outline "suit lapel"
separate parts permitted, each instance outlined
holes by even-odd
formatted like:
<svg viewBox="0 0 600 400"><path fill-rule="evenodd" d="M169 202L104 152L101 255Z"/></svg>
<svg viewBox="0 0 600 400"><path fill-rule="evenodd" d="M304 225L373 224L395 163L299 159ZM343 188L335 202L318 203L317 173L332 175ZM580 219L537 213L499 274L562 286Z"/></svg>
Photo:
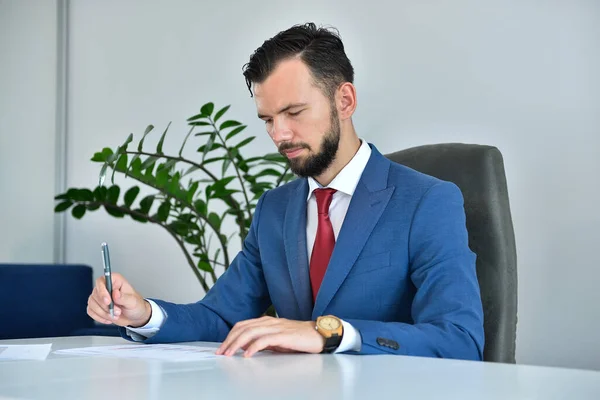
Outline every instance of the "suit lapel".
<svg viewBox="0 0 600 400"><path fill-rule="evenodd" d="M298 304L301 320L310 320L312 308L312 295L310 283L308 258L307 254L306 231L306 212L308 189L307 180L304 178L290 198L286 210L284 225L284 244L288 267L291 279L294 295Z"/></svg>
<svg viewBox="0 0 600 400"><path fill-rule="evenodd" d="M312 314L312 320L321 315L329 304L350 271L385 209L394 190L393 186L387 187L387 180L390 162L386 159L372 146L372 154L352 197L329 264L321 285Z"/></svg>

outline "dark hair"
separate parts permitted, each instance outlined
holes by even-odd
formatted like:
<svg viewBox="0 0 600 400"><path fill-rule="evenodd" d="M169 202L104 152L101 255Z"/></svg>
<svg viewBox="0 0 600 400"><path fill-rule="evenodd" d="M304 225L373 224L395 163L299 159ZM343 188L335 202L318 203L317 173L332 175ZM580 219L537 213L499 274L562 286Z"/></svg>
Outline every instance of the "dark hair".
<svg viewBox="0 0 600 400"><path fill-rule="evenodd" d="M308 67L314 77L315 83L331 100L338 86L345 82L353 83L354 77L354 70L346 54L338 31L333 28L332 30L321 27L317 28L314 23L308 23L301 25L296 25L267 40L252 54L248 63L244 65L243 72L251 97L253 96L251 87L253 83L263 83L281 61L295 57L299 57Z"/></svg>

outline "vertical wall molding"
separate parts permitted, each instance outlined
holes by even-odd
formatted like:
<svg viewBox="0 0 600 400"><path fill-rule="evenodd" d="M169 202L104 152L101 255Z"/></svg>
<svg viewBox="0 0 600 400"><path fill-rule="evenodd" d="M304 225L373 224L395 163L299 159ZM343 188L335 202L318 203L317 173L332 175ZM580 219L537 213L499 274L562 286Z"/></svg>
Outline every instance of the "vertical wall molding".
<svg viewBox="0 0 600 400"><path fill-rule="evenodd" d="M56 137L55 144L55 193L63 193L67 187L67 117L68 109L67 105L68 73L68 24L69 4L69 0L57 0L57 65L56 88L56 124L55 133ZM54 215L54 263L64 263L66 256L66 213L59 213Z"/></svg>

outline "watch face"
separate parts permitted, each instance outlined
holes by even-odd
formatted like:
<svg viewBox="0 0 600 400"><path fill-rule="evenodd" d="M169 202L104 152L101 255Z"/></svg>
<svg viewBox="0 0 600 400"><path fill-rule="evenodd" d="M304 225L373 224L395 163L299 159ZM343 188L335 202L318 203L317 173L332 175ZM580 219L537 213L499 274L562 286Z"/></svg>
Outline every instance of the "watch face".
<svg viewBox="0 0 600 400"><path fill-rule="evenodd" d="M340 323L337 319L330 317L324 317L319 320L319 325L322 329L331 330L335 330L340 327Z"/></svg>

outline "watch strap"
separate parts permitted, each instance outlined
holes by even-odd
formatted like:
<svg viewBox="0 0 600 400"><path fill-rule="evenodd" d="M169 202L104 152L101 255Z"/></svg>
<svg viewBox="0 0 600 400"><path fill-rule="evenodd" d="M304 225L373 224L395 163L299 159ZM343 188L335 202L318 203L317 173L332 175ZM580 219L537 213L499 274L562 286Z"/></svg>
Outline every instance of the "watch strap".
<svg viewBox="0 0 600 400"><path fill-rule="evenodd" d="M328 338L325 338L325 342L324 347L322 353L333 353L338 348L341 343L342 339L342 335L340 335L335 334Z"/></svg>

